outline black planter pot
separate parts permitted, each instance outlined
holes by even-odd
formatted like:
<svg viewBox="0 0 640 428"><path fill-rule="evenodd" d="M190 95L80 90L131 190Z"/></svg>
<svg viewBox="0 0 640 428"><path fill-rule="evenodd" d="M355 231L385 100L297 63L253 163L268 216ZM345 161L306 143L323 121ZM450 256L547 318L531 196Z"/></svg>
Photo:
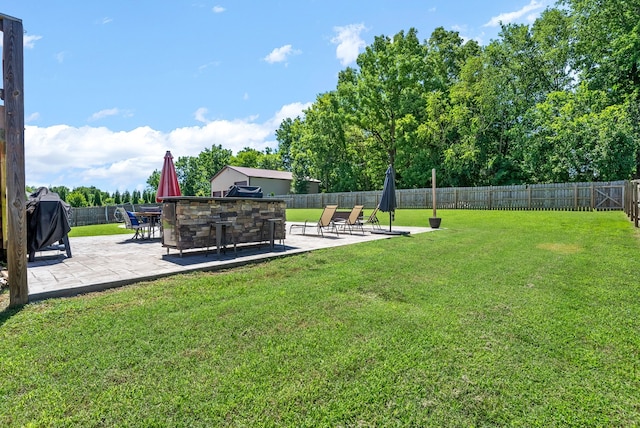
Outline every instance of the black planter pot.
<svg viewBox="0 0 640 428"><path fill-rule="evenodd" d="M429 223L431 228L439 228L441 223L441 218L436 217L433 217L429 218Z"/></svg>

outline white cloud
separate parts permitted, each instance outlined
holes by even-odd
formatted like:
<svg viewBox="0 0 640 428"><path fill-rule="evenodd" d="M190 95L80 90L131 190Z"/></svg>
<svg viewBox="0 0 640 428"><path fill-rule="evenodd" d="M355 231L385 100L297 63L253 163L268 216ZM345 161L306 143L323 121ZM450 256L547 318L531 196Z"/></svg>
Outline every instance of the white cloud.
<svg viewBox="0 0 640 428"><path fill-rule="evenodd" d="M246 91L243 96L243 100L249 100L249 95Z"/></svg>
<svg viewBox="0 0 640 428"><path fill-rule="evenodd" d="M104 17L101 21L102 24L108 24L112 22L113 20L113 19L108 17Z"/></svg>
<svg viewBox="0 0 640 428"><path fill-rule="evenodd" d="M67 55L67 53L63 51L55 54L55 58L58 63L63 63Z"/></svg>
<svg viewBox="0 0 640 428"><path fill-rule="evenodd" d="M217 5L213 7L212 10L215 13L221 13L225 11L226 9L224 7Z"/></svg>
<svg viewBox="0 0 640 428"><path fill-rule="evenodd" d="M39 112L35 112L25 117L25 123L28 123L36 121L40 118L40 114Z"/></svg>
<svg viewBox="0 0 640 428"><path fill-rule="evenodd" d="M41 37L43 36L33 35L24 35L23 40L23 47L29 49L31 49L35 47L35 42L43 38Z"/></svg>
<svg viewBox="0 0 640 428"><path fill-rule="evenodd" d="M200 107L202 108L198 108L194 114L196 121L204 123L208 123L210 121L205 117L208 112L208 109L204 107Z"/></svg>
<svg viewBox="0 0 640 428"><path fill-rule="evenodd" d="M336 51L336 56L340 61L343 66L345 66L355 61L360 52L360 50L366 46L365 41L360 37L360 33L366 29L364 24L352 24L345 26L338 26L334 27L334 31L338 34L330 40L332 43L337 44Z"/></svg>
<svg viewBox="0 0 640 428"><path fill-rule="evenodd" d="M91 115L91 117L87 120L91 121L95 121L106 117L113 116L117 115L121 113L119 109L117 108L112 108L110 109L105 109L97 112Z"/></svg>
<svg viewBox="0 0 640 428"><path fill-rule="evenodd" d="M114 132L105 127L75 127L60 125L47 127L25 126L25 147L26 181L28 185L37 186L65 185L69 187L92 185L109 192L129 190L144 189L146 181L155 169L161 169L165 151L170 150L175 158L183 156L196 156L206 148L216 144L235 153L247 146L262 151L268 147L278 147L273 135L283 119L300 115L312 104L297 102L283 106L269 119L263 122L256 122L257 116L239 120L211 120L200 126L182 127L169 132L156 131L147 126L134 129L130 131ZM195 114L205 120L206 108L199 108Z"/></svg>
<svg viewBox="0 0 640 428"><path fill-rule="evenodd" d="M273 118L269 121L274 130L278 128L283 120L287 118L294 118L298 116L303 117L304 115L304 110L309 108L313 104L310 102L304 103L298 102L285 105L282 108L276 112Z"/></svg>
<svg viewBox="0 0 640 428"><path fill-rule="evenodd" d="M288 44L281 47L273 49L272 52L267 55L264 59L266 62L270 63L283 62L287 60L289 56L296 54L300 54L302 52L299 50L294 50L291 44Z"/></svg>
<svg viewBox="0 0 640 428"><path fill-rule="evenodd" d="M213 67L217 67L221 64L220 63L219 61L211 61L207 63L199 66L198 67L198 71L199 73L203 72L209 68Z"/></svg>
<svg viewBox="0 0 640 428"><path fill-rule="evenodd" d="M541 1L531 0L529 4L524 6L519 10L512 12L505 12L491 18L488 22L483 25L485 27L496 27L502 24L508 24L518 20L524 16L526 16L529 21L533 15L534 21L538 14L539 13L531 14L529 13L533 11L540 10L544 5Z"/></svg>

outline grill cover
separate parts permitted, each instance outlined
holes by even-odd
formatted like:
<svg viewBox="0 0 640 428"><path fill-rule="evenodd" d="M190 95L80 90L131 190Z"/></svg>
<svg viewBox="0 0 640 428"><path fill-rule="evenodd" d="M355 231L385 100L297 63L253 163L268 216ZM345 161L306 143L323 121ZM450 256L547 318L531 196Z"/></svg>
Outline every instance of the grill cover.
<svg viewBox="0 0 640 428"><path fill-rule="evenodd" d="M260 186L246 186L234 185L229 188L228 194L227 192L226 197L234 197L255 198L262 198L263 194Z"/></svg>
<svg viewBox="0 0 640 428"><path fill-rule="evenodd" d="M71 211L70 205L61 200L58 194L54 192L50 192L47 188L42 187L30 195L26 204L27 220L27 249L31 257L32 254L53 244L66 238L68 233L71 229L68 218ZM68 245L68 239L65 239L65 245ZM69 248L67 253L70 254Z"/></svg>

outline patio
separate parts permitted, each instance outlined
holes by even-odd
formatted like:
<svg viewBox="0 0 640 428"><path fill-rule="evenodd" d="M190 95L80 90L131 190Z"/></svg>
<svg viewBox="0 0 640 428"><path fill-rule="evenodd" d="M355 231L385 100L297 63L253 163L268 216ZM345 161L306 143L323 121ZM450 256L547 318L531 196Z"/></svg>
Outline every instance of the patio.
<svg viewBox="0 0 640 428"><path fill-rule="evenodd" d="M65 297L83 293L98 291L147 280L151 280L174 274L196 271L209 271L223 269L274 258L307 252L319 249L352 244L368 241L392 238L387 235L370 234L367 230L364 235L357 233L352 234L342 233L337 237L333 234L326 234L324 238L313 234L302 235L297 233L287 234L284 250L277 242L274 250L270 249L268 243L258 246L239 246L236 258L232 250L218 256L213 245L207 257L202 250L185 251L182 258L177 250L171 250L167 255L167 249L162 247L160 238L142 240L131 240L129 235L118 235L70 238L70 245L73 252L73 258L67 258L63 252L38 252L34 261L28 263L28 276L29 300L33 301L57 297ZM428 232L437 229L410 227L400 227L412 234L407 237L395 237L399 239L410 239L413 234ZM287 222L287 231L292 222Z"/></svg>

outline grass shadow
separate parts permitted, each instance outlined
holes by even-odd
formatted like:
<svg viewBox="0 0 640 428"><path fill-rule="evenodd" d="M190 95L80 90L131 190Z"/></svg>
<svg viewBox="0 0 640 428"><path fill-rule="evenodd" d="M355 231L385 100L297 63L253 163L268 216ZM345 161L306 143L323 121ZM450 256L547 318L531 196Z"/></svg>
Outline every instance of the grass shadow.
<svg viewBox="0 0 640 428"><path fill-rule="evenodd" d="M20 312L24 306L24 305L13 307L9 307L10 299L10 294L8 288L2 288L0 292L0 327L8 320L13 316Z"/></svg>

